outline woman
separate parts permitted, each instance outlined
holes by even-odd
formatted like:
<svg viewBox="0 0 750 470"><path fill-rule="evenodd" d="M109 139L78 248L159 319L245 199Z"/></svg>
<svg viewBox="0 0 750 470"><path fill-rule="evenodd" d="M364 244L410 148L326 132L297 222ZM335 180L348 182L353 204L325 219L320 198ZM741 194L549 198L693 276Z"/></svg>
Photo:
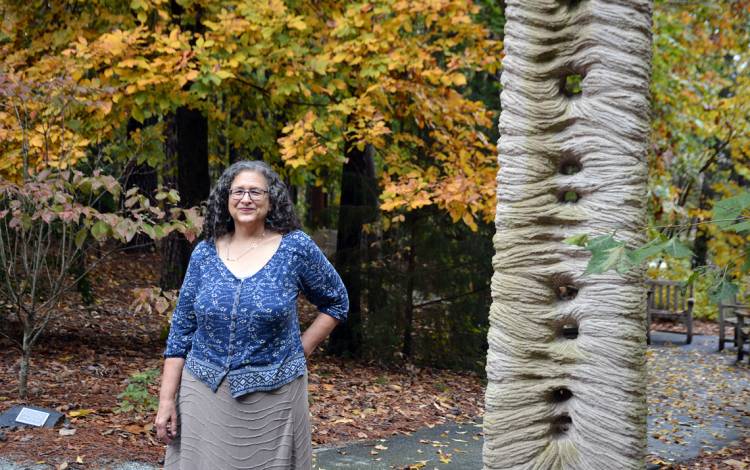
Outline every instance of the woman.
<svg viewBox="0 0 750 470"><path fill-rule="evenodd" d="M311 443L307 391L306 358L348 312L348 298L341 279L314 242L302 232L286 187L275 172L262 161L242 161L232 165L224 172L210 196L203 232L204 238L193 251L173 317L166 349L158 412L155 421L158 438L168 444L164 469L219 469L246 468L311 469ZM296 302L299 291L322 311L301 336L296 311Z"/></svg>

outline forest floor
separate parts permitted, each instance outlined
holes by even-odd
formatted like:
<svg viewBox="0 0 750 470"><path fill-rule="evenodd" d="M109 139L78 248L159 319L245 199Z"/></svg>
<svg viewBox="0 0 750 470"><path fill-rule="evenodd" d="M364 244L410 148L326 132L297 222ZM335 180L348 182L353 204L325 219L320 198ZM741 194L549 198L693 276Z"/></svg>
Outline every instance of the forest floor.
<svg viewBox="0 0 750 470"><path fill-rule="evenodd" d="M96 302L91 306L82 306L76 293L63 302L58 317L34 351L27 401L16 399L19 352L0 341L0 412L18 404L27 404L55 409L66 414L70 430L21 428L0 430L0 457L20 462L49 464L57 468L92 468L118 461L137 461L159 466L165 449L156 439L153 427L154 411L121 411L122 399L118 397L125 389L132 374L161 368L165 319L145 312L135 313L131 307L133 288L156 285L158 261L152 254L131 254L103 263L92 277ZM420 368L410 364L390 368L373 363L334 359L316 352L308 364L314 446L330 448L353 442L372 442L452 422L470 422L483 414L484 382L475 374ZM697 469L750 468L750 440L740 440L726 448L704 453L693 462L679 464L651 459L663 468ZM658 381L668 395L657 399L668 399L671 392L681 400L680 380L691 380L689 369L670 366L667 360L663 371L652 372L651 382ZM695 326L696 334L717 334L716 324L698 321ZM314 314L308 303L300 302L301 321L310 321ZM654 329L681 331L680 325L658 324ZM154 397L159 389L156 381L147 387ZM665 432L659 439L680 439ZM481 428L471 438L481 439ZM649 403L658 412L658 402ZM748 400L746 396L726 398ZM722 412L712 408L704 413ZM654 363L654 356L649 356L649 364ZM706 380L712 377L695 377Z"/></svg>
<svg viewBox="0 0 750 470"><path fill-rule="evenodd" d="M0 342L0 412L18 404L26 404L54 409L66 414L70 428L69 435L61 435L60 429L0 429L0 457L29 463L40 462L70 468L91 468L89 464L130 460L159 465L165 449L156 439L153 427L154 411L121 411L122 400L117 397L125 390L132 374L161 368L164 343L162 332L166 319L145 312L135 313L131 307L134 298L132 288L157 285L159 263L153 254L130 254L102 263L91 276L96 302L91 306L81 306L77 293L66 298L55 321L33 351L28 400L17 399L19 352L7 342ZM315 352L307 363L314 446L332 446L347 442L385 438L449 422L469 421L483 413L483 380L476 374L422 368L407 364L397 367L385 367L375 363L337 359ZM311 306L301 300L299 308L302 323L310 322L315 314ZM153 396L158 395L158 379L147 387Z"/></svg>

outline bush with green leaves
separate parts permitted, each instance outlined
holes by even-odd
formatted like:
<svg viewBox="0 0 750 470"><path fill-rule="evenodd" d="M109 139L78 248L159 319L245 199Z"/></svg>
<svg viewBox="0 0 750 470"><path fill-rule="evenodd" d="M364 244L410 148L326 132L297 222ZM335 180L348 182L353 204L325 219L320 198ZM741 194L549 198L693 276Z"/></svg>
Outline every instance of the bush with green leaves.
<svg viewBox="0 0 750 470"><path fill-rule="evenodd" d="M19 396L26 397L31 350L51 320L60 313L59 303L65 293L75 288L77 283L104 259L127 248L127 244L140 232L155 241L176 230L193 240L200 229L200 219L197 209L164 208L152 206L147 197L134 188L123 193L120 184L114 177L95 171L90 176L75 170L45 170L18 183L0 179L0 299L12 308L0 317L0 334L8 338L21 352L19 376ZM109 210L102 209L100 201L105 198L123 202ZM155 197L178 199L176 193L161 190ZM13 331L12 325L20 325L20 331Z"/></svg>
<svg viewBox="0 0 750 470"><path fill-rule="evenodd" d="M158 401L157 397L149 392L149 386L154 384L159 375L159 369L150 369L132 374L128 380L128 384L124 391L117 395L120 404L115 410L116 413L121 413L134 411L138 413L143 413L157 410L158 406Z"/></svg>

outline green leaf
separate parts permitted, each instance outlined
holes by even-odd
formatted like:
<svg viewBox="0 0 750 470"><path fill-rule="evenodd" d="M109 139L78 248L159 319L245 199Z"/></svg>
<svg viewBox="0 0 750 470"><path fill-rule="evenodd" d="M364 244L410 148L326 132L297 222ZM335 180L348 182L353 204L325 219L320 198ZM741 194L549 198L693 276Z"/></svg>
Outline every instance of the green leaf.
<svg viewBox="0 0 750 470"><path fill-rule="evenodd" d="M109 231L109 226L102 220L98 221L92 226L91 231L92 236L98 241L102 241L107 235Z"/></svg>
<svg viewBox="0 0 750 470"><path fill-rule="evenodd" d="M644 262L648 259L661 253L664 252L669 242L657 237L656 239L652 240L645 245L634 250L630 253L629 258L633 264L638 265Z"/></svg>
<svg viewBox="0 0 750 470"><path fill-rule="evenodd" d="M746 273L750 271L750 256L747 252L745 255L745 261L740 269L742 270L742 272Z"/></svg>
<svg viewBox="0 0 750 470"><path fill-rule="evenodd" d="M150 224L146 224L144 223L141 228L143 232L144 233L150 238L153 240L157 239L156 234L154 228Z"/></svg>
<svg viewBox="0 0 750 470"><path fill-rule="evenodd" d="M615 239L613 235L607 235L594 238L589 241L586 247L592 254L584 274L600 274L612 269L616 269L619 271L627 266L628 262L627 257L627 251L624 243Z"/></svg>
<svg viewBox="0 0 750 470"><path fill-rule="evenodd" d="M28 231L31 229L33 222L31 215L25 213L20 215L19 219L20 223L21 226L24 231Z"/></svg>
<svg viewBox="0 0 750 470"><path fill-rule="evenodd" d="M720 228L724 230L733 225L735 225L736 220L744 210L750 207L750 192L747 191L736 196L722 200L716 203L713 211L715 224Z"/></svg>
<svg viewBox="0 0 750 470"><path fill-rule="evenodd" d="M93 190L92 183L90 179L87 178L82 180L78 183L78 188L82 193L86 194L90 194Z"/></svg>
<svg viewBox="0 0 750 470"><path fill-rule="evenodd" d="M724 229L728 231L741 232L750 231L750 220L746 220L746 221L732 225L729 226Z"/></svg>
<svg viewBox="0 0 750 470"><path fill-rule="evenodd" d="M609 235L605 235L599 236L589 240L587 244L587 248L593 252L596 251L608 250L619 246L625 244L619 241L614 238L614 234Z"/></svg>
<svg viewBox="0 0 750 470"><path fill-rule="evenodd" d="M173 204L177 204L180 200L180 198L179 193L174 189L172 189L168 192L167 201Z"/></svg>
<svg viewBox="0 0 750 470"><path fill-rule="evenodd" d="M161 225L153 225L154 233L157 239L161 239L163 238L167 235L164 229Z"/></svg>
<svg viewBox="0 0 750 470"><path fill-rule="evenodd" d="M137 107L133 109L132 113L132 117L137 121L142 124L143 124L145 120L145 116L142 110L141 109Z"/></svg>
<svg viewBox="0 0 750 470"><path fill-rule="evenodd" d="M738 286L724 277L717 285L710 289L709 294L709 298L712 303L717 304L723 301L728 302L734 300L739 291Z"/></svg>
<svg viewBox="0 0 750 470"><path fill-rule="evenodd" d="M564 243L576 246L585 247L588 241L588 234L579 234L567 238L563 240Z"/></svg>
<svg viewBox="0 0 750 470"><path fill-rule="evenodd" d="M79 249L81 249L87 237L87 232L86 228L81 228L76 234L74 240L75 246Z"/></svg>
<svg viewBox="0 0 750 470"><path fill-rule="evenodd" d="M691 258L693 254L692 250L687 246L675 238L671 238L666 244L664 249L665 253L672 257L679 258Z"/></svg>

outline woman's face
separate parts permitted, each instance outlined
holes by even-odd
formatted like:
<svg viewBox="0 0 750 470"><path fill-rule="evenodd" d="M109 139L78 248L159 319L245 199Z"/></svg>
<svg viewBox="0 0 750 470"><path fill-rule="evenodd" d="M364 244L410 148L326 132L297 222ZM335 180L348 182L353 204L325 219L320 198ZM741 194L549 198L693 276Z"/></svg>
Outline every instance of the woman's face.
<svg viewBox="0 0 750 470"><path fill-rule="evenodd" d="M270 209L270 203L268 191L268 183L265 177L260 173L253 171L242 171L234 178L229 191L228 206L229 214L234 219L235 226L242 225L252 225L259 222L263 223ZM245 194L241 194L239 190L245 190Z"/></svg>

